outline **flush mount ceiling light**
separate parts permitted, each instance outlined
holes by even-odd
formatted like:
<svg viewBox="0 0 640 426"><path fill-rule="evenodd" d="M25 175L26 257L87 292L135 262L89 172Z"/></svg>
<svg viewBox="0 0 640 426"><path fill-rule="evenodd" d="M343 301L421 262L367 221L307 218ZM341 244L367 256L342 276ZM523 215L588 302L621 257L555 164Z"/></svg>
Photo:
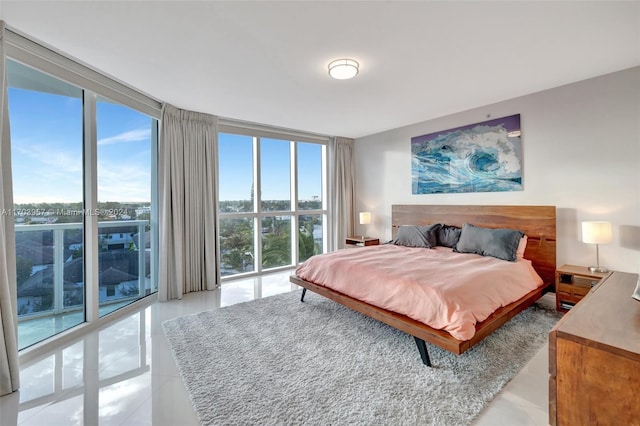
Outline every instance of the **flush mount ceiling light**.
<svg viewBox="0 0 640 426"><path fill-rule="evenodd" d="M332 78L341 80L344 79L349 79L354 77L358 74L359 68L359 64L357 61L350 59L339 59L331 62L328 66L329 74Z"/></svg>

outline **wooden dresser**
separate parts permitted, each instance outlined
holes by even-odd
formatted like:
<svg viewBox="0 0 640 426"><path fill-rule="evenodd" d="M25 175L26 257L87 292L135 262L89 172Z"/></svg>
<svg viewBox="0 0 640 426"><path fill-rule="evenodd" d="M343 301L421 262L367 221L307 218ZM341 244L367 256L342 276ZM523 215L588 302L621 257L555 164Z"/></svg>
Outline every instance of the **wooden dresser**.
<svg viewBox="0 0 640 426"><path fill-rule="evenodd" d="M590 293L566 314L551 331L549 337L549 420L551 425L640 425L640 301L630 298L638 281L638 274L614 272L592 289Z"/></svg>

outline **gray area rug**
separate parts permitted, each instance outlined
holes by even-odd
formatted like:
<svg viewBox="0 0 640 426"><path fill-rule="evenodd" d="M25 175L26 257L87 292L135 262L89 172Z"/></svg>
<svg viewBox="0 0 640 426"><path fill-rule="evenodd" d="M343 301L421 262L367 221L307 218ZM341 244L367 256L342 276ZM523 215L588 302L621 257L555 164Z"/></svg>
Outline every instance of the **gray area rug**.
<svg viewBox="0 0 640 426"><path fill-rule="evenodd" d="M169 320L162 325L201 424L276 424L280 425L303 424L334 425L413 424L468 425L535 354L547 339L549 331L559 318L554 312L535 306L526 310L460 357L428 344L433 368L422 365L413 337L348 309L332 301L308 292L304 303L299 302L300 290L267 298Z"/></svg>

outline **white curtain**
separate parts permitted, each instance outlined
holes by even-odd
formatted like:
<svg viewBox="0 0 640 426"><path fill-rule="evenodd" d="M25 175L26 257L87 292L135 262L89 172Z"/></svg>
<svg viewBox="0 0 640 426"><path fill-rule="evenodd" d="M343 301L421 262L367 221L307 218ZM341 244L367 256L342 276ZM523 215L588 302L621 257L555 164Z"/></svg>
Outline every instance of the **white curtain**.
<svg viewBox="0 0 640 426"><path fill-rule="evenodd" d="M13 216L6 213L13 209L10 136L9 123L5 47L5 27L4 22L0 21L0 165L0 311L0 396L11 393L19 388L19 373L17 335L17 298L16 277L15 238Z"/></svg>
<svg viewBox="0 0 640 426"><path fill-rule="evenodd" d="M331 140L330 144L332 192L332 208L333 236L332 240L333 248L337 249L343 246L346 237L354 235L355 231L356 218L355 199L355 169L354 140L346 138L336 137Z"/></svg>
<svg viewBox="0 0 640 426"><path fill-rule="evenodd" d="M158 170L159 202L159 271L158 294L161 301L179 298L185 293L204 290L212 290L219 287L219 273L216 242L217 204L215 195L217 154L217 116L188 111L165 104L162 111L159 138Z"/></svg>

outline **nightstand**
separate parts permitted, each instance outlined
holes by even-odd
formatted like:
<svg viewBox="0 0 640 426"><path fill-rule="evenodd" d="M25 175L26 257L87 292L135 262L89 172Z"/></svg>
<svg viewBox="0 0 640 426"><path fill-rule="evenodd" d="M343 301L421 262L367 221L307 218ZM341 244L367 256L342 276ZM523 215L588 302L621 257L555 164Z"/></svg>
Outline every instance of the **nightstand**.
<svg viewBox="0 0 640 426"><path fill-rule="evenodd" d="M345 241L345 245L347 248L360 247L376 245L379 245L379 239L375 238L353 236L355 237L347 237Z"/></svg>
<svg viewBox="0 0 640 426"><path fill-rule="evenodd" d="M604 278L608 276L611 272L604 273L592 272L587 267L571 265L563 265L556 269L555 277L556 309L562 312L566 312L583 298Z"/></svg>

